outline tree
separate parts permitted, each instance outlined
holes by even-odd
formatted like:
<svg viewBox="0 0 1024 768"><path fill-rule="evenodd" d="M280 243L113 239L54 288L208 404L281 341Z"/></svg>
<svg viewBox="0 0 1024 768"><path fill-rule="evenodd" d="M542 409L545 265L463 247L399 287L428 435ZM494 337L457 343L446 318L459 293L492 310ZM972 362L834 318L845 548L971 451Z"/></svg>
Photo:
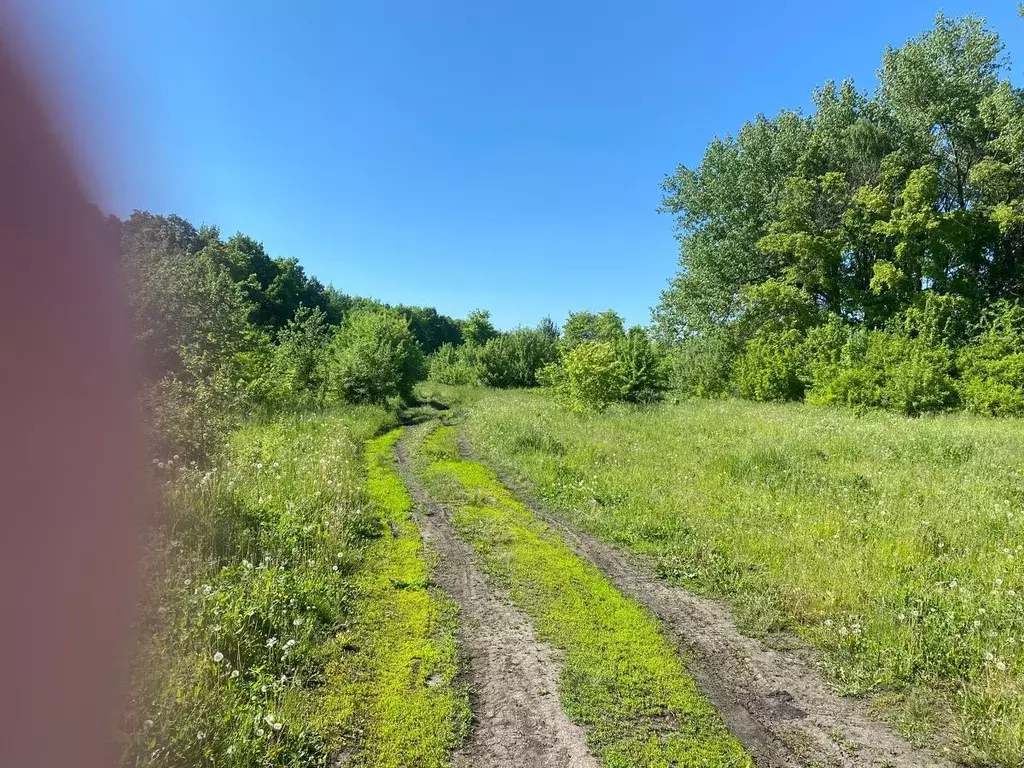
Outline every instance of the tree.
<svg viewBox="0 0 1024 768"><path fill-rule="evenodd" d="M622 318L611 309L597 314L587 311L571 312L565 324L562 335L562 344L566 350L571 350L580 344L587 341L601 341L614 344L625 336L624 323Z"/></svg>
<svg viewBox="0 0 1024 768"><path fill-rule="evenodd" d="M555 340L538 330L532 329L518 329L509 333L505 333L489 340L480 351L478 357L481 383L495 387L532 387L537 385L537 371L558 359L558 352Z"/></svg>
<svg viewBox="0 0 1024 768"><path fill-rule="evenodd" d="M439 314L434 307L410 307L399 305L393 309L409 321L410 330L418 341L424 353L428 355L432 354L445 344L457 346L463 342L462 332L459 323L449 316Z"/></svg>
<svg viewBox="0 0 1024 768"><path fill-rule="evenodd" d="M462 335L466 343L475 346L481 346L499 334L490 321L490 314L488 310L477 309L470 312L467 318L461 322Z"/></svg>
<svg viewBox="0 0 1024 768"><path fill-rule="evenodd" d="M425 376L423 354L409 329L408 321L392 311L380 309L359 309L351 311L332 341L331 389L347 402L384 404L394 397L411 400L413 385Z"/></svg>

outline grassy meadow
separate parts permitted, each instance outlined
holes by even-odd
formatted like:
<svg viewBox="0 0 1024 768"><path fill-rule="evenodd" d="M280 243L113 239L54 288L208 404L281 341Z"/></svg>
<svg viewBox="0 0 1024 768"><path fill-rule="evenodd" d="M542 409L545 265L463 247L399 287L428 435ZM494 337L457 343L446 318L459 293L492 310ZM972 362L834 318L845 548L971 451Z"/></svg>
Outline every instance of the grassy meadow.
<svg viewBox="0 0 1024 768"><path fill-rule="evenodd" d="M562 703L571 720L587 727L589 746L602 765L611 768L689 766L718 766L722 768L751 768L752 761L699 690L672 646L661 634L656 620L642 607L619 592L597 569L577 556L556 532L533 516L483 464L459 457L455 428L442 425L418 443L417 466L433 494L452 506L454 524L460 536L472 544L482 567L532 621L539 637L564 652L565 658L558 682Z"/></svg>
<svg viewBox="0 0 1024 768"><path fill-rule="evenodd" d="M728 598L744 631L784 643L795 636L821 649L825 674L841 692L873 695L880 712L911 738L924 743L936 735L955 758L974 765L1024 766L1024 579L1020 567L1024 540L1024 423L959 416L911 419L876 412L861 416L843 410L732 401L692 401L654 407L614 406L603 414L577 415L560 408L550 397L524 391L448 390L461 399L468 436L482 459L523 479L537 496L582 529L651 557L663 576L694 591Z"/></svg>
<svg viewBox="0 0 1024 768"><path fill-rule="evenodd" d="M373 407L346 407L315 417L287 417L235 431L222 462L205 469L154 458L153 470L164 489L163 519L155 534L145 575L151 593L140 634L144 641L136 663L123 764L142 766L327 766L341 754L357 766L443 766L466 721L464 694L454 689L453 613L450 604L425 589L427 564L409 513L411 502L386 460L398 432L373 440L394 419L391 411ZM436 673L440 684L427 688L425 678Z"/></svg>

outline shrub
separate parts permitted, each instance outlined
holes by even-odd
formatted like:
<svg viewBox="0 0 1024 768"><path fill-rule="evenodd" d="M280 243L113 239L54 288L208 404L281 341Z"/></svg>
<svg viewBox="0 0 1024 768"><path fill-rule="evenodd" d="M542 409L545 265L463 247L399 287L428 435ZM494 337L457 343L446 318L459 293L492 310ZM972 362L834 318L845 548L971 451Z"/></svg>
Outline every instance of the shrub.
<svg viewBox="0 0 1024 768"><path fill-rule="evenodd" d="M346 401L357 403L383 404L396 396L407 400L412 398L412 386L424 376L424 362L422 353L408 326L408 321L394 313L383 309L359 309L349 313L344 324L335 335L332 345L331 389Z"/></svg>
<svg viewBox="0 0 1024 768"><path fill-rule="evenodd" d="M555 361L558 355L556 341L536 330L520 329L509 333L503 334L488 341L480 351L478 357L481 382L486 385L500 388L523 387L532 387L537 385L537 373L542 367Z"/></svg>
<svg viewBox="0 0 1024 768"><path fill-rule="evenodd" d="M670 387L685 397L717 397L726 394L730 390L732 373L739 351L739 346L730 328L718 328L708 332L682 339L674 345L668 354L666 361Z"/></svg>
<svg viewBox="0 0 1024 768"><path fill-rule="evenodd" d="M623 319L611 309L597 314L588 311L574 312L570 313L562 332L562 344L565 351L571 350L580 344L589 341L600 341L612 343L618 343L625 335Z"/></svg>
<svg viewBox="0 0 1024 768"><path fill-rule="evenodd" d="M446 342L429 358L429 377L432 381L452 385L461 385L478 384L480 379L476 347L469 345L455 346Z"/></svg>
<svg viewBox="0 0 1024 768"><path fill-rule="evenodd" d="M628 402L648 403L659 400L667 388L668 384L663 355L652 343L646 332L641 327L632 327L628 333L616 346L616 353L622 365L622 399Z"/></svg>
<svg viewBox="0 0 1024 768"><path fill-rule="evenodd" d="M963 371L962 392L966 407L973 412L999 416L1024 415L1024 309L1020 305L1003 302L994 307L987 316L981 334L961 353L960 364Z"/></svg>
<svg viewBox="0 0 1024 768"><path fill-rule="evenodd" d="M804 384L800 376L800 346L804 339L798 330L788 330L780 333L765 333L756 335L747 344L743 354L737 361L734 375L738 391L745 398L761 401L777 401L796 400L803 397Z"/></svg>
<svg viewBox="0 0 1024 768"><path fill-rule="evenodd" d="M809 333L803 349L804 380L811 382L807 397L809 402L824 405L839 404L857 408L878 407L909 415L952 408L958 403L958 395L953 377L953 354L947 346L930 344L925 336L911 336L882 330L843 329L837 319Z"/></svg>
<svg viewBox="0 0 1024 768"><path fill-rule="evenodd" d="M326 397L329 378L329 349L332 333L325 313L319 308L310 309L301 305L295 316L279 333L274 358L275 377L278 387L276 394L277 404L300 408L321 405Z"/></svg>
<svg viewBox="0 0 1024 768"><path fill-rule="evenodd" d="M623 367L611 343L599 341L587 341L581 343L564 357L565 384L563 394L569 405L576 410L591 409L601 411L613 402L621 398L623 385Z"/></svg>

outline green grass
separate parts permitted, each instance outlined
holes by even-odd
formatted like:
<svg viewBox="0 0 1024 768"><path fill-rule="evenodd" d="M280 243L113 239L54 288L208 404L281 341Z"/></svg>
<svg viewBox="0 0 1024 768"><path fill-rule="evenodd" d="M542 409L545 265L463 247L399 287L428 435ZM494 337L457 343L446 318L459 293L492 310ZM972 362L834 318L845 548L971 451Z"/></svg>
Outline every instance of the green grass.
<svg viewBox="0 0 1024 768"><path fill-rule="evenodd" d="M367 548L355 582L353 621L350 630L339 635L334 644L355 651L341 654L329 670L326 721L338 723L352 743L352 764L380 768L439 768L447 764L451 750L463 739L470 717L466 692L456 685L455 603L429 589L430 572L418 531L411 516L413 501L396 471L394 448L403 430L395 430L366 444L367 498L383 522L383 535Z"/></svg>
<svg viewBox="0 0 1024 768"><path fill-rule="evenodd" d="M127 720L124 764L171 768L218 767L329 766L340 753L362 766L441 766L466 721L465 695L451 686L455 671L452 606L426 590L427 564L409 514L409 499L389 462L396 433L374 439L394 418L384 409L347 407L318 417L286 417L238 430L217 467L206 470L179 464L174 457L154 463L155 480L164 487L163 524L155 535L145 576L150 591Z"/></svg>
<svg viewBox="0 0 1024 768"><path fill-rule="evenodd" d="M608 768L675 766L705 767L752 766L750 759L691 680L678 656L646 610L617 591L596 569L577 556L554 531L538 520L506 490L489 469L478 463L459 459L453 427L440 427L427 436L416 451L418 468L433 494L453 505L453 519L459 534L472 543L483 567L496 582L507 589L511 600L533 620L538 636L565 652L559 685L563 704L570 719L587 727L589 745Z"/></svg>
<svg viewBox="0 0 1024 768"><path fill-rule="evenodd" d="M696 401L645 409L616 406L604 415L575 416L538 393L492 391L471 396L465 425L475 448L493 465L515 472L546 503L589 532L651 556L664 576L697 592L729 597L743 629L753 634L795 633L824 651L825 673L844 692L877 694L882 712L916 741L937 732L959 759L971 764L1024 766L1024 576L1019 565L1024 549L1024 423L957 416L913 420L882 414L864 416L808 406Z"/></svg>

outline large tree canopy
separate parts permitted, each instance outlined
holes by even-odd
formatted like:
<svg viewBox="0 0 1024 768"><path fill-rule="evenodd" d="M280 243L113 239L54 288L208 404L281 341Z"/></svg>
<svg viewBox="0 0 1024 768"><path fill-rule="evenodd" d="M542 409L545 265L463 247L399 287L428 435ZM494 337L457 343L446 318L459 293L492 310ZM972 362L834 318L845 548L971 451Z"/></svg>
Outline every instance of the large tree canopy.
<svg viewBox="0 0 1024 768"><path fill-rule="evenodd" d="M1024 298L1024 92L1011 84L999 37L976 18L954 20L938 15L934 28L901 47L885 51L874 94L858 93L852 82L828 83L814 95L814 112L808 116L786 110L773 118L759 116L734 135L711 142L698 168L681 167L665 180L663 209L677 216L681 270L664 293L654 315L661 337L676 340L733 322L741 312L744 289L770 281L781 281L805 293L816 305L854 323L878 328L928 293L962 295L979 311L996 300Z"/></svg>

